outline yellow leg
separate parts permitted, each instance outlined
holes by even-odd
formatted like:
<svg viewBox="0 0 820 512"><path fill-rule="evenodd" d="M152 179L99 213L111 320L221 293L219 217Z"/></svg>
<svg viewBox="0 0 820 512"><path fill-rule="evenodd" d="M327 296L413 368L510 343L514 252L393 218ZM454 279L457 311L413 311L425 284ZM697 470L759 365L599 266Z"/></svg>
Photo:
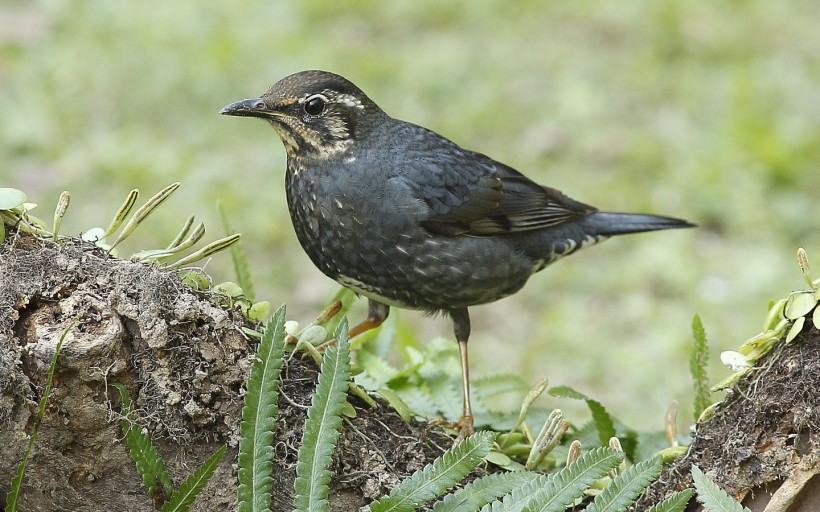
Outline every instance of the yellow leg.
<svg viewBox="0 0 820 512"><path fill-rule="evenodd" d="M471 406L470 393L469 367L468 358L467 341L458 341L462 371L463 395L463 406L461 415L458 421L458 440L464 439L474 433L474 419Z"/></svg>

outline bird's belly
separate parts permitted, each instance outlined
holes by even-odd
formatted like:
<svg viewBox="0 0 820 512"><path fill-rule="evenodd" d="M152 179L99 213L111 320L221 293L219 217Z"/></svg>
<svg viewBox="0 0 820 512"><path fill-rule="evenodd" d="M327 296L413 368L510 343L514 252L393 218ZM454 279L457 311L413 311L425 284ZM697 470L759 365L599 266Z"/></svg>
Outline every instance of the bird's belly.
<svg viewBox="0 0 820 512"><path fill-rule="evenodd" d="M303 229L299 236L300 242L316 266L323 272L343 285L367 297L392 306L431 311L450 310L494 301L511 294L521 288L532 272L532 263L528 260L524 263L502 245L501 250L485 239L432 236L421 228L414 232L385 232L373 229L364 231L346 226L318 223L317 237Z"/></svg>
<svg viewBox="0 0 820 512"><path fill-rule="evenodd" d="M357 190L336 190L328 183L302 175L289 177L288 202L295 231L302 246L315 265L324 273L341 284L365 296L392 306L431 311L450 310L495 301L520 289L533 271L533 260L522 255L514 242L495 238L474 238L433 234L422 228L413 214L390 202L359 194Z"/></svg>

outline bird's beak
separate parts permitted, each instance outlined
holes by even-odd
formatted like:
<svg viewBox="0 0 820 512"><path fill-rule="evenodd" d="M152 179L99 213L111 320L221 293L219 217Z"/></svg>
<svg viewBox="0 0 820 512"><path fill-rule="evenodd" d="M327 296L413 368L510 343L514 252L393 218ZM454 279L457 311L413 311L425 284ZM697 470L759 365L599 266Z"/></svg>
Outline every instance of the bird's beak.
<svg viewBox="0 0 820 512"><path fill-rule="evenodd" d="M262 98L254 98L238 101L222 108L219 113L223 115L266 118L271 117L276 114L267 105Z"/></svg>

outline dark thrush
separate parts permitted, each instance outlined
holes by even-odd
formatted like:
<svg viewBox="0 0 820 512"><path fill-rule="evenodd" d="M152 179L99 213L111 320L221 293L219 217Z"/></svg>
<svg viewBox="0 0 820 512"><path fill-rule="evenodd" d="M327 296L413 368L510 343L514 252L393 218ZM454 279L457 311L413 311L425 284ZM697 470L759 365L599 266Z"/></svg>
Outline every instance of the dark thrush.
<svg viewBox="0 0 820 512"><path fill-rule="evenodd" d="M461 357L464 396L459 428L461 437L472 432L467 344L470 333L469 306L492 302L518 291L532 275L560 258L613 236L648 231L693 227L687 221L654 215L601 212L558 191L535 183L511 167L465 148L430 130L389 116L354 84L339 75L321 71L305 71L283 78L261 97L239 101L223 108L220 114L261 118L270 123L279 135L287 151L286 189L288 206L295 232L306 253L321 271L344 286L369 299L368 319L349 330L351 337L378 326L387 318L390 306L447 314L452 319Z"/></svg>

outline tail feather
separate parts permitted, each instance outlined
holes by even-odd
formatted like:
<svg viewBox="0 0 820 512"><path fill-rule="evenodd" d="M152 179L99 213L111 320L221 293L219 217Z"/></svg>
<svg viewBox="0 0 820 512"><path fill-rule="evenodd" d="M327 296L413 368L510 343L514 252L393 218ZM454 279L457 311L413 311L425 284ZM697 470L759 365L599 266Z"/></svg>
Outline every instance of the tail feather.
<svg viewBox="0 0 820 512"><path fill-rule="evenodd" d="M685 220L669 217L645 214L602 212L595 212L583 218L584 231L597 236L610 236L659 230L689 228L697 226Z"/></svg>

